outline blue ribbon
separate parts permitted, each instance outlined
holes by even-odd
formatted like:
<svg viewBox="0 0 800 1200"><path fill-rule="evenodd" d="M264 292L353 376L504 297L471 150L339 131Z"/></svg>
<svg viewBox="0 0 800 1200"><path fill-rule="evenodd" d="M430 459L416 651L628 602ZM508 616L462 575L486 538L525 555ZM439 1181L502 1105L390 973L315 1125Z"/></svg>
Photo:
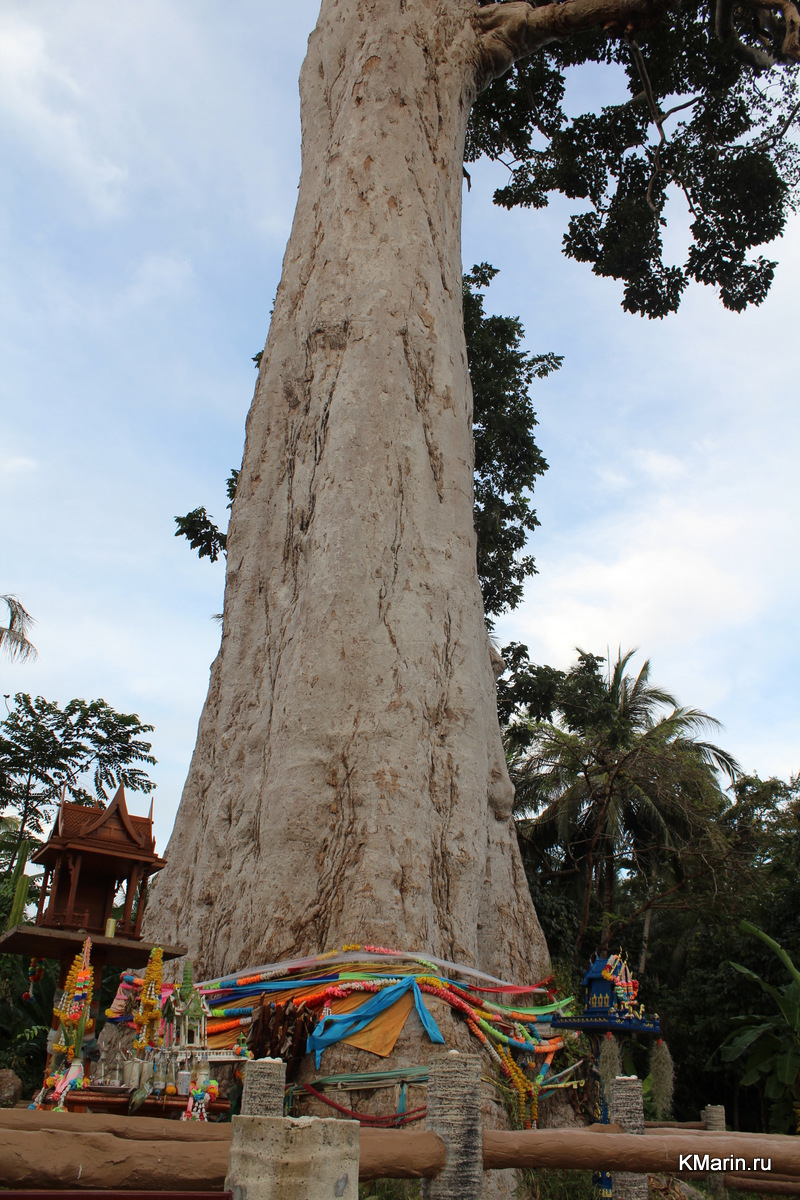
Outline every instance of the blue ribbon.
<svg viewBox="0 0 800 1200"><path fill-rule="evenodd" d="M321 1054L325 1048L364 1029L369 1023L391 1006L409 990L413 991L415 1006L423 1026L431 1041L440 1044L446 1043L434 1019L425 1006L422 994L414 977L408 978L381 990L352 1012L332 1015L321 1020L307 1040L307 1050L315 1052L316 1069L320 1068Z"/></svg>

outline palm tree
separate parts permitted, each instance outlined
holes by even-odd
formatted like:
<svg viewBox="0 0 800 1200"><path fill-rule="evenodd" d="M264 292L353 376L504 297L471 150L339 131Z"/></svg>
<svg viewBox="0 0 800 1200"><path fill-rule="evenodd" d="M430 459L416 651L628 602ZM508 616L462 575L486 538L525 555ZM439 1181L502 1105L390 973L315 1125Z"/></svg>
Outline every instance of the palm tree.
<svg viewBox="0 0 800 1200"><path fill-rule="evenodd" d="M511 774L517 790L518 825L527 846L545 862L558 861L557 875L571 876L580 882L580 918L576 951L579 955L590 924L593 896L601 912L601 949L608 950L613 921L614 891L621 871L646 880L649 896L643 910L651 912L662 870L668 868L681 878L683 851L701 836L714 839L713 817L724 803L716 772L720 770L733 779L739 771L737 762L725 751L699 737L704 729L718 729L720 724L701 710L681 707L670 693L650 683L650 661L646 661L635 679L625 670L635 651L621 654L604 675L600 669L603 660L579 650L579 663L559 679L554 707L559 719L544 721L517 719L507 729ZM645 948L650 924L646 919Z"/></svg>
<svg viewBox="0 0 800 1200"><path fill-rule="evenodd" d="M7 626L0 625L0 651L4 651L11 660L25 661L30 658L36 658L38 653L35 647L28 637L29 632L34 620L14 595L0 595L0 601L8 608L9 618Z"/></svg>

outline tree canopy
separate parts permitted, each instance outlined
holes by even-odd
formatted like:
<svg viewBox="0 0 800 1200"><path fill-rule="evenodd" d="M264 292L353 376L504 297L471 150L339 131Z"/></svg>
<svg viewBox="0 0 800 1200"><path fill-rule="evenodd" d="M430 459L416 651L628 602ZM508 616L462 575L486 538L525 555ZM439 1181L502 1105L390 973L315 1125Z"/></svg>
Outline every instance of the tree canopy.
<svg viewBox="0 0 800 1200"><path fill-rule="evenodd" d="M473 396L473 432L475 445L474 518L477 537L477 561L485 612L491 617L518 606L525 579L535 572L534 558L525 552L527 537L539 523L530 502L535 482L548 468L535 439L534 430L537 423L530 396L531 385L560 366L563 358L552 353L530 354L522 349L524 330L518 317L485 314L483 292L498 272L487 263L481 263L463 277L464 326Z"/></svg>
<svg viewBox="0 0 800 1200"><path fill-rule="evenodd" d="M763 1084L765 1097L771 1102L771 1127L775 1133L800 1133L800 973L783 947L747 921L741 923L742 932L758 937L776 956L788 972L789 980L780 990L743 965L736 963L731 964L747 981L760 987L778 1010L767 1015L747 1014L735 1018L736 1029L721 1049L722 1061L733 1061L746 1055L746 1069L741 1081L743 1085Z"/></svg>
<svg viewBox="0 0 800 1200"><path fill-rule="evenodd" d="M472 112L466 151L467 162L485 155L508 166L509 180L495 192L495 202L504 207L543 207L555 191L579 203L564 237L564 252L571 257L591 264L594 273L624 282L623 307L633 313L659 318L676 309L690 280L715 286L725 306L736 311L764 300L773 278L776 262L755 251L780 236L797 197L800 163L795 136L799 109L796 64L800 56L800 20L795 4L690 1L677 6L636 1L599 6L593 15L581 2L537 8L519 3L483 4L478 26L498 37L495 53L510 68L478 97ZM616 66L624 76L628 98L598 111L569 116L564 102L568 69L588 63ZM688 225L688 247L684 263L672 263L662 240L670 201L681 202ZM518 47L537 43L549 18L555 28L560 17L566 39L549 41L536 55L522 57Z"/></svg>
<svg viewBox="0 0 800 1200"><path fill-rule="evenodd" d="M798 1076L795 982L786 986L784 950L796 962L800 953L800 780L763 779L739 772L732 757L698 736L710 719L693 709L669 708L675 698L651 683L646 663L636 677L626 676L624 654L613 664L584 651L569 671L529 663L526 647L513 645L503 650L510 668L500 682L499 705L512 772L517 786L518 825L532 896L559 971L579 962L601 942L627 953L649 1011L657 1011L676 1064L675 1118L693 1120L703 1103L723 1103L734 1129L793 1132ZM647 1071L639 1047L627 1045L628 1070ZM778 1008L763 1004L763 990Z"/></svg>
<svg viewBox="0 0 800 1200"><path fill-rule="evenodd" d="M156 787L140 764L155 764L150 744L142 737L154 728L141 722L136 714L119 713L103 700L72 699L62 709L58 703L19 692L14 699L14 706L0 725L0 817L15 818L4 830L5 862L0 865L10 873L22 842L39 837L63 789L74 803L104 805L113 789L120 785L149 794Z"/></svg>
<svg viewBox="0 0 800 1200"><path fill-rule="evenodd" d="M798 782L742 774L731 788L715 825L723 850L707 873L696 876L654 911L644 983L649 1007L658 1012L677 1065L675 1114L678 1119L693 1119L702 1103L724 1104L732 1128L767 1131L788 1128L782 1081L767 1082L777 1064L766 1052L755 1077L749 1075L746 1061L721 1047L746 1026L771 1022L771 1004L762 994L760 980L780 990L787 981L781 962L767 942L749 935L743 921L759 927L797 961L800 950L800 899ZM626 927L624 944L635 951L642 935L641 920ZM637 888L631 885L620 906L637 903ZM734 961L743 965L760 979L734 969Z"/></svg>
<svg viewBox="0 0 800 1200"><path fill-rule="evenodd" d="M204 506L199 506L185 515L174 518L177 528L174 536L187 538L192 549L196 550L199 558L208 557L211 562L216 562L221 554L226 553L227 543L227 536L214 522L213 517L208 514ZM229 500L228 509L233 504L239 472L233 468L225 484Z"/></svg>
<svg viewBox="0 0 800 1200"><path fill-rule="evenodd" d="M647 660L634 678L625 671L634 653L621 654L603 670L604 658L579 650L578 661L567 673L548 669L537 674L542 687L529 703L544 719L533 719L522 705L506 726L505 733L521 831L527 854L546 880L566 881L576 907L575 954L580 958L598 938L602 950L608 950L613 929L621 924L615 912L622 879L634 876L644 889L637 915L648 913L713 855L717 839L714 825L725 805L716 772L720 769L732 779L739 771L733 756L700 736L704 729L717 727L717 721L697 709L679 706L672 694L650 682L650 664Z"/></svg>

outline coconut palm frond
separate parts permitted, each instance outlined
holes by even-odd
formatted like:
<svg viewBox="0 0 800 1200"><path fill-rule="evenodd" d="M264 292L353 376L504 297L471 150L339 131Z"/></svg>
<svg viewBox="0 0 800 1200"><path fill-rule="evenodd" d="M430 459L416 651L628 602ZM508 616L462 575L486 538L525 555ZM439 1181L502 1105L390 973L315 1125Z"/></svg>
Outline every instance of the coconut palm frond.
<svg viewBox="0 0 800 1200"><path fill-rule="evenodd" d="M28 636L31 626L36 623L15 595L0 595L0 600L7 608L9 616L7 627L0 625L0 651L4 651L11 660L24 661L38 657L38 652Z"/></svg>
<svg viewBox="0 0 800 1200"><path fill-rule="evenodd" d="M693 741L691 746L705 764L722 771L733 783L742 773L742 769L737 759L719 746L709 743Z"/></svg>
<svg viewBox="0 0 800 1200"><path fill-rule="evenodd" d="M689 863L716 850L721 837L720 818L726 806L717 772L735 779L740 769L733 756L706 739L708 731L720 729L719 723L700 709L681 706L670 692L651 682L651 665L648 659L635 676L627 671L635 651L620 651L601 673L602 658L580 651L577 665L563 677L562 706L555 704L556 720L526 726L524 746L521 737L508 763L517 791L516 810L525 812L524 839L549 875L567 874L581 914L577 937L579 954L601 909L602 948L607 948L614 923L614 895L621 872L644 873L649 896L660 879L685 880Z"/></svg>

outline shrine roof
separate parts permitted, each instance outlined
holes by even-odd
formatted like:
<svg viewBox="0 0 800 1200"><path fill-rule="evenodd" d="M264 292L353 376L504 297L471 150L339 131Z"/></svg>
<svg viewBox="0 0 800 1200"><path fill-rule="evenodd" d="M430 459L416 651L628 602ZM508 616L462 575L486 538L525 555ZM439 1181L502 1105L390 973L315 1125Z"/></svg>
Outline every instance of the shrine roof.
<svg viewBox="0 0 800 1200"><path fill-rule="evenodd" d="M123 789L121 785L109 805L103 808L90 807L68 802L62 799L54 825L47 841L32 857L32 861L44 863L53 857L53 853L67 848L112 854L115 858L124 857L135 861L162 862L156 854L152 823L152 804L149 816L136 816L128 812Z"/></svg>

